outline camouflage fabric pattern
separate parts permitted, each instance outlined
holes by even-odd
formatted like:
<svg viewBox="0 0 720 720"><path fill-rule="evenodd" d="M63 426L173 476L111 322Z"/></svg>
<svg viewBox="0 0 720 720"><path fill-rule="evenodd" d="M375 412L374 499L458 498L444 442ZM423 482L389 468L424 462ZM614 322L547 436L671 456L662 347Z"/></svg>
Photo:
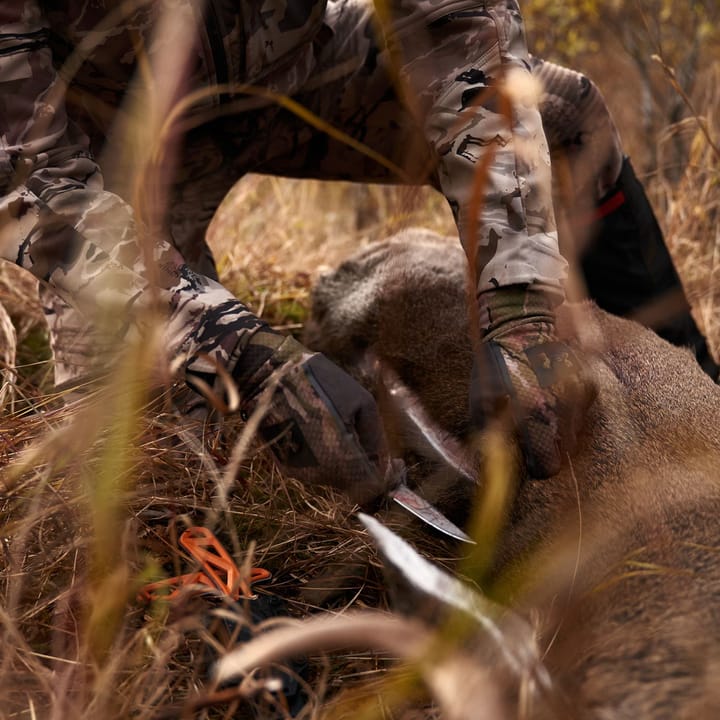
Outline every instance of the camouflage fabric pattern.
<svg viewBox="0 0 720 720"><path fill-rule="evenodd" d="M329 179L335 178L374 182L398 181L391 170L309 128L305 122L287 114L277 118L274 107L254 114L252 122L245 116L235 116L212 123L212 133L201 127L191 133L181 174L176 185L172 216L172 238L190 265L207 276L214 273L212 254L203 239L215 208L238 177L256 168L273 173ZM438 181L430 171L438 161L408 109L398 100L379 64L368 70L377 50L373 42L368 14L350 23L348 11L338 12L346 3L336 2L328 12L338 35L354 32L344 44L349 50L321 59L321 70L347 64L354 57L366 58L358 71L326 86L327 92L301 95L301 103L354 138L363 141L405 172L405 177L417 184ZM613 187L622 166L623 152L615 126L596 84L573 70L531 57L533 73L543 86L539 107L554 166L565 171L557 175L570 181L556 184L555 201L575 216L586 220L596 203ZM249 142L253 132L263 139L262 144ZM327 98L340 98L334 108L328 104ZM488 253L480 253L477 262L482 263ZM356 109L365 100L363 113ZM224 151L230 143L232 155Z"/></svg>
<svg viewBox="0 0 720 720"><path fill-rule="evenodd" d="M499 111L497 93L511 69L527 75L528 62L519 11L514 3L440 2L390 2L392 18L383 18L385 35L377 38L377 20L368 1L342 0L329 4L314 48L316 65L306 85L282 83L271 70L264 76L269 87L293 92L301 105L389 161L398 172L313 129L303 120L273 107L229 115L191 133L188 152L211 158L212 175L203 172L204 209L213 207L238 177L251 170L316 178L390 182L433 183L443 191L455 212L464 246L477 259L479 291L520 282L535 282L560 295L567 266L558 251L553 215L548 151L537 110L520 104L513 107L512 123ZM476 222L470 223L470 200L480 166L489 148L493 159L482 185L482 197ZM186 258L193 253L204 230L197 226L187 241L174 232L175 241ZM178 182L178 198L197 197L196 174ZM473 106L485 90L491 95L486 105ZM176 202L179 213L192 205L187 202ZM467 236L474 228L477 238Z"/></svg>
<svg viewBox="0 0 720 720"><path fill-rule="evenodd" d="M531 56L532 75L541 83L542 91L539 101L539 108L551 155L554 170L567 170L570 182L565 183L562 192L570 194L575 202L579 200L587 205L594 205L613 188L621 172L624 156L620 137L610 112L598 87L590 78L574 70Z"/></svg>
<svg viewBox="0 0 720 720"><path fill-rule="evenodd" d="M391 90L397 70L393 53L375 38L370 4L353 0L287 3L270 0L261 3L210 3L202 22L192 2L179 3L198 19L198 44L192 51L190 87L216 82L254 82L297 98L311 110L395 163L408 181L427 182L433 158L439 161L438 181L457 212L461 234L467 231L467 209L480 147L493 145L495 154L478 224L481 250L480 288L534 280L558 290L565 268L557 250L550 206L544 144L536 113L520 109L512 130L492 107L477 107L458 132L454 128L467 100L510 67L526 67L520 15L514 3L430 2L393 2L389 33L399 38L405 56L402 71L420 100L401 102ZM150 294L131 212L118 196L104 190L102 176L91 155L87 136L69 123L61 100L52 113L44 102L57 83L54 65L64 58L57 47L71 48L84 40L108 16L108 8L76 1L47 9L31 1L5 3L2 18L3 149L0 159L6 193L0 241L2 256L26 266L89 320L98 303L135 311L109 335L120 338L146 312ZM170 307L169 353L193 356L206 351L225 361L236 342L211 338L258 327L251 314L215 283L193 275L182 260L188 256L197 269L212 273L203 233L215 207L234 182L249 170L364 180L390 179L387 168L333 143L274 104L226 113L219 119L202 113L222 100L212 96L194 110L199 119L188 135L182 168L170 206L170 237L183 259L162 240L155 240L154 259L163 270L161 291L154 303ZM94 112L87 99L100 97L111 110L119 104L135 66L130 33L139 34L151 51L152 16L141 2L131 16L111 29L73 81L72 108L90 139L105 137L112 114ZM533 166L516 168L515 134L528 138L539 147ZM52 20L55 55L50 52L48 18ZM209 322L219 323L211 334L199 327ZM200 165L207 169L199 177L191 172ZM106 282L106 271L115 275L113 284Z"/></svg>
<svg viewBox="0 0 720 720"><path fill-rule="evenodd" d="M518 6L513 2L392 0L379 38L372 6L363 0L265 0L257 2L210 0L204 10L191 0L168 4L197 30L181 85L190 90L218 83L223 86L193 107L182 121L186 130L168 203L167 235L150 237L124 200L124 177L135 170L118 159L106 182L92 154L115 124L115 115L136 69L135 47L145 47L150 60L163 54L154 39L155 10L166 3L130 3L131 14L123 17L123 3L49 3L47 8L31 0L10 0L0 8L0 256L27 268L91 326L96 359L143 329L144 318L157 311L164 317L168 355L182 358L185 372L214 379L216 362L228 366L246 395L268 382L247 372L258 358L283 372L264 427L291 417L320 465L302 472L310 478L325 462L337 477L322 476L337 487L359 477L376 489L379 475L361 464L361 454L377 455L372 428L374 406L317 358L285 359L267 326L213 279L203 233L215 207L238 178L252 170L313 177L434 183L444 192L456 214L462 241L477 267L479 296L520 283L532 283L561 299L566 264L559 253L552 210L548 151L537 108L522 101L505 110L500 99L511 71L527 76L529 64ZM293 98L315 115L366 146L368 152L331 138L269 99L227 91L227 84L249 83ZM56 69L66 55L89 38L97 47L72 81L67 99ZM476 177L488 159L476 218L472 199ZM68 122L68 108L79 125Z"/></svg>
<svg viewBox="0 0 720 720"><path fill-rule="evenodd" d="M103 354L103 350L98 347L98 333L93 331L92 327L78 311L45 285L40 285L39 292L47 325L50 331L49 338L52 355L55 386L58 391L67 391L71 388L78 388L87 380L93 377L98 370L95 359ZM113 349L109 347L106 352Z"/></svg>
<svg viewBox="0 0 720 720"><path fill-rule="evenodd" d="M559 253L551 193L550 159L539 112L527 99L512 100L513 86L529 75L528 55L519 7L513 2L406 2L393 3L394 33L405 63L402 70L411 95L416 96L426 132L439 157L439 185L453 208L463 244L476 269L478 293L517 283L536 283L561 297L567 265ZM481 202L473 202L475 187L479 185Z"/></svg>
<svg viewBox="0 0 720 720"><path fill-rule="evenodd" d="M565 454L573 449L587 410L596 396L596 389L582 360L567 343L557 340L551 300L541 291L527 286L517 286L502 292L490 292L482 296L481 310L489 329L476 354L470 393L472 423L481 428L492 418L509 411L528 475L538 480L551 477L559 472Z"/></svg>
<svg viewBox="0 0 720 720"><path fill-rule="evenodd" d="M5 3L0 11L0 169L0 186L5 194L0 201L0 256L26 268L59 295L65 307L74 307L88 324L97 318L93 333L94 358L105 356L100 349L121 344L131 333L142 330L143 318L156 307L167 315L168 354L185 358L188 371L211 372L214 365L199 357L204 352L225 363L241 334L263 324L218 283L193 273L172 246L162 239L154 240L151 254L160 286L151 288L131 208L118 196L104 190L102 174L89 152L87 139L67 118L49 46L47 23L38 5L32 2ZM68 325L76 328L82 324L74 317Z"/></svg>
<svg viewBox="0 0 720 720"><path fill-rule="evenodd" d="M325 92L300 94L299 101L308 109L381 154L405 173L401 179L390 169L310 128L304 121L288 114L278 114L275 107L218 121L191 132L181 174L176 184L172 215L172 239L190 265L207 276L215 272L212 255L203 238L215 209L237 178L252 170L297 176L375 182L409 181L417 184L438 183L435 171L438 159L409 109L399 101L389 73L377 61L379 51L373 39L369 11L352 19L344 2L335 2L328 11L327 19L335 29L336 35L347 39L319 56L319 75L327 74L333 67L353 67L353 58L365 58L353 72L322 86ZM532 72L542 85L539 107L554 166L566 171L557 175L570 181L557 185L555 201L583 220L617 180L623 161L622 147L615 126L596 84L575 71L532 57ZM468 162L466 180L478 168ZM478 262L481 266L490 250L480 252ZM459 208L459 203L451 197L451 206ZM252 143L253 132L262 142Z"/></svg>
<svg viewBox="0 0 720 720"><path fill-rule="evenodd" d="M243 413L249 417L260 404L262 414L258 433L270 446L278 463L284 471L309 485L317 484L329 486L345 491L356 503L365 504L381 496L393 482L391 465L382 430L382 424L373 397L352 378L320 354L312 353L292 338L255 338L251 340L260 351L279 343L263 363L251 370L244 364L243 387L253 388L252 394L243 398Z"/></svg>

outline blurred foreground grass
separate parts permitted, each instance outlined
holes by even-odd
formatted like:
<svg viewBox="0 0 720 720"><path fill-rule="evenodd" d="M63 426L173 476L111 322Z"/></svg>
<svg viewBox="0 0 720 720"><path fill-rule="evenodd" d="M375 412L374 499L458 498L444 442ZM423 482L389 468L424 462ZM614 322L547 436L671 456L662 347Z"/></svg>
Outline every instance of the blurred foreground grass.
<svg viewBox="0 0 720 720"><path fill-rule="evenodd" d="M273 579L256 590L264 601L271 597L273 612L299 618L323 609L342 613L348 608L387 607L378 560L344 499L327 492L309 494L294 481L281 477L255 445L235 466L232 451L243 427L230 422L223 427L201 426L172 412L167 396L147 397L137 369L152 360L130 355L116 371L117 384L103 388L86 403L65 408L48 398L51 385L43 321L30 284L8 304L20 332L19 413L3 416L0 444L1 479L7 484L0 501L3 570L0 574L0 717L118 718L203 717L284 717L269 680L258 677L234 696L207 694L212 662L225 647L233 647L240 629L253 624L248 603L187 598L170 606L145 606L134 597L143 582L191 571L194 565L178 550L178 537L190 524L213 528L238 563L266 567ZM313 275L353 250L406 225L424 225L450 234L452 222L439 197L428 192L311 184L249 176L221 208L210 235L224 282L280 329L299 333L307 311ZM430 718L435 713L420 694L409 709L393 688L413 686L387 670L387 660L375 653L339 652L329 657L311 657L300 681L307 684L305 718L382 718ZM711 168L700 162L696 178L678 186L668 219L678 224L676 252L687 259L684 277L701 283L701 301L715 285L698 253L716 254L714 238L703 246L694 241L697 227L711 231L716 199ZM382 517L424 553L450 568L453 550L396 514ZM372 224L361 224L355 200L370 196ZM219 489L230 489L228 503L221 503ZM703 177L704 196L695 189ZM696 152L702 154L702 140L696 140ZM242 696L253 691L252 703Z"/></svg>
<svg viewBox="0 0 720 720"><path fill-rule="evenodd" d="M260 692L254 706L233 698L208 698L207 679L213 658L236 641L237 629L250 625L250 603L188 599L171 606L146 607L134 598L142 583L194 569L178 549L177 539L186 526L203 525L214 529L239 564L262 566L273 572L272 581L256 590L282 614L299 617L321 610L387 606L378 561L344 499L329 492L309 494L293 480L281 477L255 445L240 459L232 456L243 427L232 420L223 426L203 425L173 412L169 396L148 396L142 379L152 361L145 348L137 348L118 365L114 384L101 388L87 401L64 408L53 396L47 336L33 281L14 268L4 267L0 276L0 301L10 312L19 335L18 410L0 417L0 557L0 717L78 718L238 717L284 715L262 677L254 681ZM456 234L444 200L432 190L304 182L251 175L240 182L219 210L209 235L223 282L276 327L298 334L307 315L310 288L316 274L360 247L408 226L424 226L450 236ZM688 172L677 182L656 171L646 178L698 320L717 346L718 207L720 202L720 158L692 118L666 131L683 134L690 149ZM395 712L387 705L386 660L369 651L309 659L306 717L408 717L399 698ZM440 564L453 565L452 549L411 524L404 516L387 514L382 518ZM719 92L705 96L700 110L707 119L720 118ZM602 76L595 76L613 105L616 93ZM328 700L349 686L350 691L334 705ZM718 138L717 126L710 124L710 138ZM226 503L218 490L231 489ZM621 131L629 114L620 112Z"/></svg>
<svg viewBox="0 0 720 720"><path fill-rule="evenodd" d="M109 385L102 385L86 399L64 406L53 394L47 337L34 283L13 267L3 266L0 294L19 332L19 356L16 409L0 419L0 556L0 717L146 718L192 716L283 717L285 710L258 678L252 703L206 697L212 661L224 647L232 647L240 630L253 624L252 602L187 598L175 604L147 606L135 598L144 582L192 571L195 565L179 550L178 537L187 526L202 525L213 529L238 563L267 567L273 580L257 589L262 605L283 616L302 617L322 609L343 613L346 608L387 607L378 561L348 502L331 492L308 493L294 481L281 477L255 445L241 459L233 456L242 424L205 425L177 415L168 395L148 396L145 380L153 362L152 342L144 343L123 355ZM428 191L311 184L254 176L245 179L221 207L210 234L223 281L277 327L298 333L306 316L312 277L347 253L402 226L425 225L448 233L453 223L441 197ZM369 717L392 717L385 678L386 660L374 653L349 652L309 659L300 684L309 682L303 697L309 701L302 717L356 717L359 702ZM385 520L442 563L452 565L452 549L399 514L386 512ZM356 200L364 196L367 215L360 221ZM230 490L228 503L221 501L222 491ZM365 691L351 690L361 681ZM337 708L328 698L339 696Z"/></svg>

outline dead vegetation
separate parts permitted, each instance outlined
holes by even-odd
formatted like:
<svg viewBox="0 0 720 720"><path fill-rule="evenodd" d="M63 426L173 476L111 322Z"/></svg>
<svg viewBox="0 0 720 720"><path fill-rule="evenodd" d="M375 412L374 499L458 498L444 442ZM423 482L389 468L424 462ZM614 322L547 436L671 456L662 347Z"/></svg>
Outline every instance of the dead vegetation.
<svg viewBox="0 0 720 720"><path fill-rule="evenodd" d="M86 400L64 408L52 394L46 333L34 283L24 274L2 267L0 300L15 324L19 347L15 410L0 417L0 718L34 718L289 717L290 709L271 691L278 679L256 676L238 688L215 689L208 680L210 667L222 649L237 644L242 630L262 622L251 601L235 603L221 597L184 598L175 605L144 606L135 599L141 584L194 569L178 547L177 538L187 525L212 527L239 565L267 567L273 579L255 589L271 624L320 612L345 613L348 608L387 607L377 556L345 500L328 492L309 494L293 480L281 477L255 446L230 479L226 471L240 426L200 426L173 413L167 395L149 399L141 388L123 405L124 386L101 386ZM356 248L407 226L420 225L445 233L452 232L452 220L439 195L423 190L366 188L247 177L221 207L210 236L223 281L275 326L296 333L303 326L313 274ZM718 128L709 123L720 107L717 85L710 84L699 108L707 123L707 136L692 118L667 131L691 138L691 162L679 184L652 179L655 196L666 196L668 211L659 215L697 317L718 353L718 218L720 157L708 138L718 141ZM302 718L432 718L434 711L410 672L387 672L388 659L376 653L338 653L310 658L296 668ZM395 514L381 512L383 518L434 560L452 567L454 549ZM231 481L228 503L218 498Z"/></svg>
<svg viewBox="0 0 720 720"><path fill-rule="evenodd" d="M0 691L2 717L237 717L288 717L298 707L284 707L272 690L279 680L258 676L236 688L214 690L209 679L211 665L224 648L236 646L241 630L263 621L252 616L253 601L236 603L220 598L185 599L170 607L146 607L134 599L141 583L193 570L176 541L185 526L202 525L213 528L238 563L268 568L274 577L256 590L263 608L274 614L269 624L322 612L343 613L348 609L387 607L377 556L345 500L328 493L308 494L292 480L280 477L256 447L241 463L226 507L217 500L239 427L201 428L171 412L166 398L144 399L118 450L111 441L117 426L105 417L113 388L100 388L100 403L62 408L47 392L47 364L34 362L20 370L18 411L3 416L0 451L5 489L0 505L2 536ZM378 652L338 652L309 658L289 671L301 673L298 682L302 718L431 718L435 712L411 673L388 672L388 660ZM228 282L279 327L298 332L306 315L311 273L302 270L303 256L288 250L314 232L305 225L298 235L277 236L275 250L248 252L219 226L215 230L217 256ZM15 308L37 308L30 285L8 305L19 329L21 351L33 356L35 341L44 349L39 315L33 310L24 321ZM388 521L427 556L452 566L453 549L394 514ZM122 491L108 509L95 483L117 480L101 468L121 463ZM333 261L326 244L307 252L309 269ZM370 241L370 237L354 231L345 235L346 246ZM269 183L274 197L292 195L271 188L281 180L250 178L249 183ZM22 473L13 472L26 453L31 453ZM446 230L442 215L434 227ZM706 177L708 198L715 189ZM321 222L313 210L308 221Z"/></svg>
<svg viewBox="0 0 720 720"><path fill-rule="evenodd" d="M348 608L387 607L378 562L349 503L330 492L309 494L295 481L281 477L256 448L238 464L227 504L219 499L239 429L228 424L223 427L200 426L169 411L166 396L130 410L134 422L122 425L122 415L129 411L118 401L127 388L100 388L95 396L69 407L39 407L4 417L0 454L3 468L0 515L3 531L0 677L1 717L176 717L227 717L246 695L255 699L241 703L240 717L285 717L289 711L263 686L274 681L258 678L237 690L209 692L212 662L259 623L275 624L325 610L340 615ZM212 528L239 565L267 568L273 579L255 587L259 599L235 603L218 595L200 598L189 593L175 602L149 605L135 599L142 584L197 569L177 543L182 530L194 524ZM306 704L301 717L317 717L339 690L369 681L376 684L379 699L386 662L378 653L351 653L309 658L289 670L301 675L286 687L294 711ZM425 553L451 561L451 548L411 527L404 517L385 513L388 523L415 537Z"/></svg>
<svg viewBox="0 0 720 720"><path fill-rule="evenodd" d="M699 326L709 340L710 349L716 359L720 357L720 275L720 147L719 143L720 94L718 87L720 68L716 66L708 74L707 83L702 101L703 115L694 116L668 129L662 147L678 134L689 139L690 152L687 166L678 185L663 181L662 189L665 193L668 210L665 222L669 248L676 264L681 270L680 274L690 303Z"/></svg>
<svg viewBox="0 0 720 720"><path fill-rule="evenodd" d="M359 702L370 717L389 712L388 687L401 682L404 689L395 704L404 707L408 683L386 675L388 659L371 651L311 657L289 671L302 673L286 691L296 706L287 707L257 679L236 690L210 691L209 675L214 659L260 622L276 623L321 612L388 607L378 559L347 500L330 492L307 493L296 481L281 477L257 446L238 461L232 454L242 428L239 422L203 426L173 410L178 388L153 399L146 396L141 372L121 363L112 384L96 386L86 398L67 396L67 407L53 391L47 334L35 282L15 267L2 265L0 294L18 333L16 404L0 420L0 513L2 569L0 573L0 717L95 717L100 713L109 718L210 717L287 717L304 705L301 717L357 717ZM358 246L384 235L384 228L422 223L445 231L453 223L440 198L427 191L331 186L250 176L222 206L212 229L213 247L224 282L276 327L299 333L307 312L312 274ZM268 568L273 579L256 588L259 600L234 603L219 596L151 606L136 601L137 591L144 583L197 569L177 544L183 529L194 524L212 528L238 563ZM454 548L412 524L405 516L381 510L390 527L400 528L427 554L451 566ZM353 203L359 192L376 221L363 227ZM259 243L261 227L277 228ZM327 224L327 207L337 208ZM220 499L229 490L227 504Z"/></svg>

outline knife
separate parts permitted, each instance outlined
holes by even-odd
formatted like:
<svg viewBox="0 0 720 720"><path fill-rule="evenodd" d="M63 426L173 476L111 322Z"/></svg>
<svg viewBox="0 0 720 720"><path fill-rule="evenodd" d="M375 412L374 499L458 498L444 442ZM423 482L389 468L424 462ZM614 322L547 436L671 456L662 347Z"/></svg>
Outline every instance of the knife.
<svg viewBox="0 0 720 720"><path fill-rule="evenodd" d="M403 481L388 493L389 497L401 507L438 531L455 539L467 543L476 544L474 540L429 502L413 491Z"/></svg>
<svg viewBox="0 0 720 720"><path fill-rule="evenodd" d="M411 428L413 435L422 437L422 443L428 454L450 468L465 482L477 487L477 475L473 472L471 464L458 442L440 431L431 420L417 397L386 364L376 359L375 365L378 381L378 402L387 425L397 426L398 421L406 430ZM403 459L391 459L389 471L395 475L393 489L386 494L398 505L441 533L466 543L477 544L466 533L450 520L437 508L407 486L407 471ZM396 456L401 455L402 447L395 432L386 436L391 453Z"/></svg>

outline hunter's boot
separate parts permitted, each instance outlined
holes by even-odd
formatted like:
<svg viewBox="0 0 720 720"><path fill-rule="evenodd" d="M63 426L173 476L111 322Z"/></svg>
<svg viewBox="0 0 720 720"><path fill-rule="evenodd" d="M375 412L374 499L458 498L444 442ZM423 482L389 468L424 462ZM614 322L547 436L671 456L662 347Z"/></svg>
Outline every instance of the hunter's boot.
<svg viewBox="0 0 720 720"><path fill-rule="evenodd" d="M681 283L665 243L663 235L643 187L636 176L629 159L625 158L616 185L599 201L591 240L580 261L589 296L602 308L617 315L630 316L652 327L659 335L675 345L690 347L707 374L717 381L719 368L711 357L706 341L694 321Z"/></svg>

